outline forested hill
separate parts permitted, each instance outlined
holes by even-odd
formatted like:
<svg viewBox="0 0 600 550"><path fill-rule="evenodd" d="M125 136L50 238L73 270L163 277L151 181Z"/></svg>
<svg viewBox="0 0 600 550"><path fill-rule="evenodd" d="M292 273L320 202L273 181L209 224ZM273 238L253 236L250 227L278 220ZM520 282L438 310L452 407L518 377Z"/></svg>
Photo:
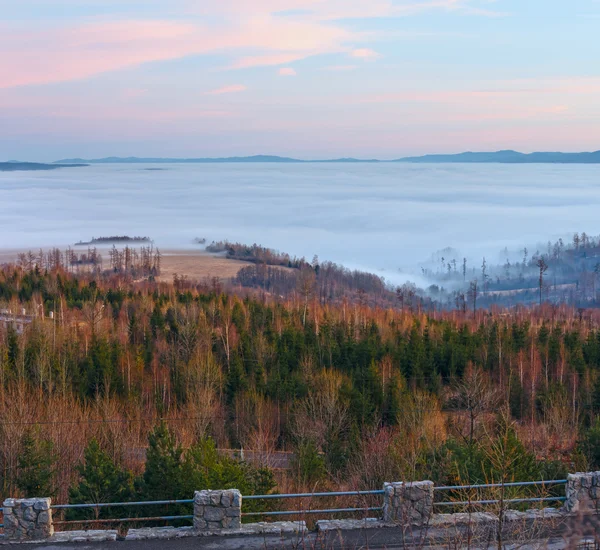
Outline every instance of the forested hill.
<svg viewBox="0 0 600 550"><path fill-rule="evenodd" d="M151 484L157 462L169 465L169 479L185 480L184 484L168 484L169 498L188 498L196 487L237 486L247 494L270 491L273 477L262 471L219 466L210 437L219 448L252 450L261 466L267 466L274 450L293 452L289 471L278 474L278 491L291 492L338 489L378 489L388 479L430 479L441 485L565 478L566 471L585 471L600 465L600 313L561 306L499 311L416 312L406 308L371 308L359 303L321 304L317 297L305 300L222 290L216 283L179 286L128 278L119 273L70 274L59 267L4 267L0 269L0 309L7 316L24 308L31 322L20 331L0 321L0 472L0 496L53 494L58 502L86 500L81 491L99 477L81 465L83 455L91 465L99 454L116 481L104 501L165 499L164 483ZM499 463L497 448L505 449L510 462Z"/></svg>

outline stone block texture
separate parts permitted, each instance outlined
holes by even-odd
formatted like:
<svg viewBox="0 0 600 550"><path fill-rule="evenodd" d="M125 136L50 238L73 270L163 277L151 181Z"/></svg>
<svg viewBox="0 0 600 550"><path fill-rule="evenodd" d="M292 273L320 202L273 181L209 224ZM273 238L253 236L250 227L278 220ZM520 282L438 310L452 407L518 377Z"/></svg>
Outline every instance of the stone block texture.
<svg viewBox="0 0 600 550"><path fill-rule="evenodd" d="M596 511L600 510L600 471L592 472L569 474L567 478L566 493L566 500L564 506L564 510L569 513Z"/></svg>
<svg viewBox="0 0 600 550"><path fill-rule="evenodd" d="M52 536L54 532L52 521L51 498L9 499L4 500L3 506L5 539L13 541L43 540Z"/></svg>
<svg viewBox="0 0 600 550"><path fill-rule="evenodd" d="M194 497L194 528L201 531L208 531L226 529L239 529L241 526L241 510L242 496L239 490L233 489L228 490L210 490L196 491Z"/></svg>
<svg viewBox="0 0 600 550"><path fill-rule="evenodd" d="M430 481L420 481L416 482L408 482L384 483L384 502L383 511L384 521L408 526L413 525L421 526L428 524L432 516L433 504L433 490L434 484Z"/></svg>

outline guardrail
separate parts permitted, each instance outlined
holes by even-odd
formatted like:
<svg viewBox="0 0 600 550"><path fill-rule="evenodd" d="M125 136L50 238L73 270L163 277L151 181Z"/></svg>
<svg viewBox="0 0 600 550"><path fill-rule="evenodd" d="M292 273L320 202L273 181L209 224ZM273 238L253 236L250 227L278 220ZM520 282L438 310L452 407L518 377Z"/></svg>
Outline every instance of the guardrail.
<svg viewBox="0 0 600 550"><path fill-rule="evenodd" d="M268 511L242 513L242 517L259 516L281 516L292 515L315 514L349 513L364 512L371 512L383 510L383 506L367 506L365 507L333 508L331 509L304 509L300 510ZM301 493L261 495L253 495L245 496L243 500L274 499L315 498L330 497L353 496L384 495L385 490L367 490L365 491L341 491L335 492Z"/></svg>
<svg viewBox="0 0 600 550"><path fill-rule="evenodd" d="M95 510L99 512L100 508L115 508L120 507L168 505L193 504L195 499L176 499L174 500L146 501L111 503L79 504L65 504L53 505L49 508L53 510L86 509ZM64 520L53 521L53 525L82 525L91 524L114 523L140 522L157 521L193 520L193 514L188 515L170 515L141 517L111 518Z"/></svg>
<svg viewBox="0 0 600 550"><path fill-rule="evenodd" d="M427 524L435 509L462 507L459 511L474 510L501 505L504 509L527 503L564 503L563 509L569 512L577 508L578 499L584 498L587 487L600 487L600 474L594 473L571 474L568 479L462 485L436 486L430 481L386 483L383 489L300 493L249 495L243 497L236 489L195 492L194 498L165 500L71 504L52 504L49 498L27 499L6 499L3 506L4 520L2 525L9 540L30 540L40 532L50 534L56 526L67 532L71 526L123 524L145 524L156 522L179 525L192 524L195 530L206 531L239 528L242 520L258 517L286 517L299 521L307 517L354 516L361 514L361 519L372 518L401 524L407 521L423 525ZM125 517L100 517L101 510L113 508L116 516L124 515L119 509L154 507L149 513L129 514ZM276 500L286 502L269 510L258 510L253 506L248 512L242 512L242 502L272 502ZM92 517L78 519L66 518L61 514L70 510L87 510L92 512ZM323 505L313 506L313 499L328 499ZM562 492L567 484L566 496Z"/></svg>
<svg viewBox="0 0 600 550"><path fill-rule="evenodd" d="M540 487L544 489L549 486L567 485L567 479L556 480L521 482L510 482L497 484L482 484L462 486L458 485L454 486L434 486L434 492L445 491L462 492L474 490L478 491L484 489L504 489L515 487ZM488 499L478 500L459 500L436 502L434 501L433 506L482 506L502 503L507 504L532 503L541 502L566 502L566 496L544 496L542 497L516 498Z"/></svg>
<svg viewBox="0 0 600 550"><path fill-rule="evenodd" d="M290 510L272 510L252 512L242 512L242 517L250 517L265 516L269 517L282 516L291 516L316 515L370 513L383 511L383 505L377 506L366 506L327 508L301 508ZM357 490L350 491L274 494L258 495L248 495L243 497L243 501L266 500L308 499L317 498L384 496L386 490ZM511 504L550 502L564 502L567 498L563 496L543 496L520 498L456 500L433 502L433 507L470 506L484 506L502 503ZM489 484L442 486L434 486L433 491L438 492L454 492L477 491L485 489L505 489L515 487L534 487L544 489L551 486L566 485L567 479L556 480L524 482L513 482L501 484ZM194 514L183 515L139 516L119 518L107 518L53 521L53 525L75 525L138 522L192 520ZM146 501L86 504L66 504L52 505L51 510L85 509L98 510L102 508L132 507L145 506L193 504L194 499Z"/></svg>

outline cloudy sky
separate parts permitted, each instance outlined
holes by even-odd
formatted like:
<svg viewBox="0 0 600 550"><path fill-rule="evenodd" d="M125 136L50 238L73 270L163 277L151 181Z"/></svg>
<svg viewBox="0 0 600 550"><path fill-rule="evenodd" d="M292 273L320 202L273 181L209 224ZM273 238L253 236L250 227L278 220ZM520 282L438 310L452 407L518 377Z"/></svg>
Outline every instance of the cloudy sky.
<svg viewBox="0 0 600 550"><path fill-rule="evenodd" d="M0 159L52 160L66 156L191 156L277 154L311 158L339 156L393 158L409 154L509 148L524 150L600 150L600 0L12 0L0 0Z"/></svg>

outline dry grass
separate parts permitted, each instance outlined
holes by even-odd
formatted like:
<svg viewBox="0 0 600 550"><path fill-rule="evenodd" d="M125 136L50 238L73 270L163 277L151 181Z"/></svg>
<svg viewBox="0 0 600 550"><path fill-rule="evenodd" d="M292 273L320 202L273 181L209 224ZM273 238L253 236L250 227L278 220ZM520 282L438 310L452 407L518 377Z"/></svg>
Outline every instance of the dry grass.
<svg viewBox="0 0 600 550"><path fill-rule="evenodd" d="M201 280L207 278L217 277L223 279L227 279L235 277L238 271L242 268L252 264L246 262L227 259L221 256L215 256L199 251L164 251L161 260L161 273L159 280L172 283L174 274L186 276L189 280Z"/></svg>
<svg viewBox="0 0 600 550"><path fill-rule="evenodd" d="M161 250L161 273L159 280L165 282L172 282L175 274L186 277L190 280L201 280L214 277L222 279L230 279L236 276L239 270L251 264L247 262L227 259L225 257L209 254L200 250ZM0 249L0 264L17 262L18 254L28 250L22 249L7 249ZM108 257L105 249L99 247L99 251L107 261Z"/></svg>

